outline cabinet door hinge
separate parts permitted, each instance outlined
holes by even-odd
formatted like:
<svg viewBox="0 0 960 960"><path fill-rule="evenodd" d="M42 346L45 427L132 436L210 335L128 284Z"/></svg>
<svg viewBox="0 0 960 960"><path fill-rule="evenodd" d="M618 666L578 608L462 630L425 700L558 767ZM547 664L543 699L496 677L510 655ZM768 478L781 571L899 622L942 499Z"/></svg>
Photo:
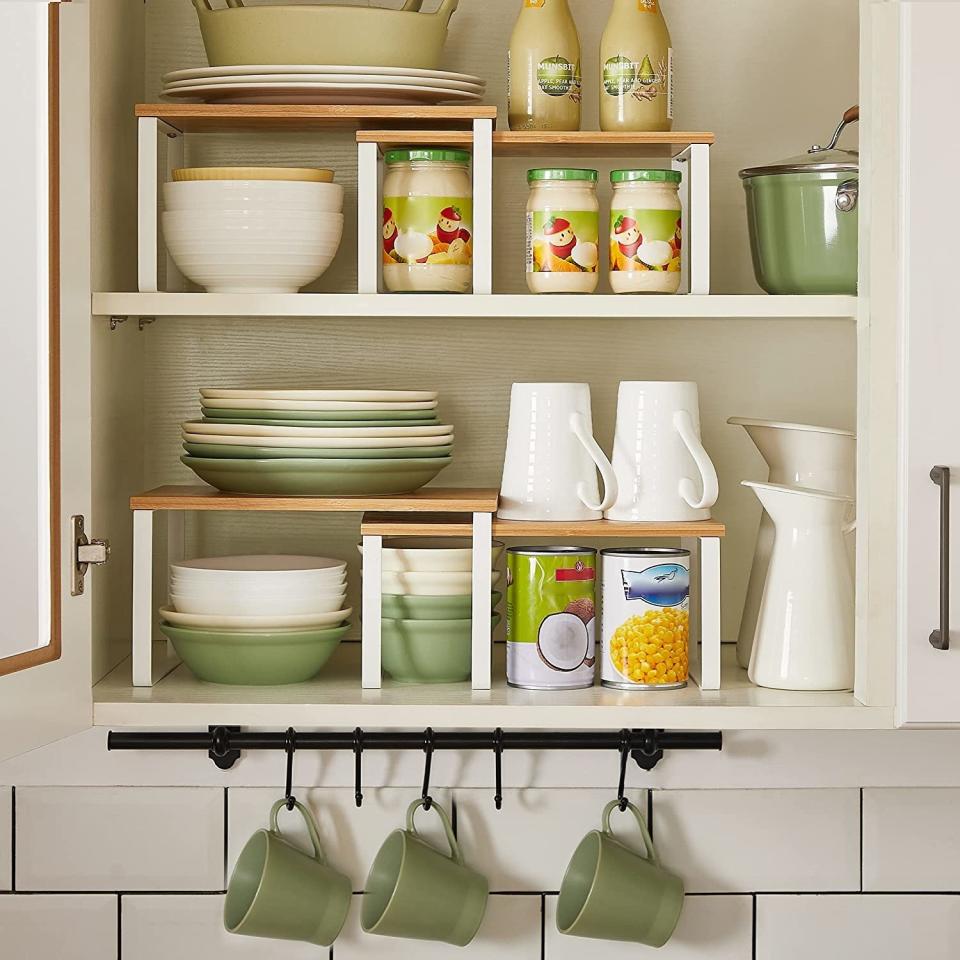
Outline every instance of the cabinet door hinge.
<svg viewBox="0 0 960 960"><path fill-rule="evenodd" d="M85 576L90 565L103 565L110 559L110 541L98 539L88 539L85 530L85 521L83 516L76 515L72 517L74 551L71 590L71 596L78 596L84 594Z"/></svg>

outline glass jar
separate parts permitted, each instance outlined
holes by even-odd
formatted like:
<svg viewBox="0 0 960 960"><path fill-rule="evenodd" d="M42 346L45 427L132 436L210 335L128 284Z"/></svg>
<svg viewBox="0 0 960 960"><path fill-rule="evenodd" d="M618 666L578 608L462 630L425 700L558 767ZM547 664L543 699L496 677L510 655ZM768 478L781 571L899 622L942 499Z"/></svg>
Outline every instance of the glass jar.
<svg viewBox="0 0 960 960"><path fill-rule="evenodd" d="M527 257L526 272L528 288L534 293L592 293L598 285L599 239L599 206L597 194L598 171L589 169L550 168L528 170L528 182L531 188L527 208Z"/></svg>
<svg viewBox="0 0 960 960"><path fill-rule="evenodd" d="M472 290L472 187L469 151L449 149L397 149L388 151L385 156L386 170L383 186L382 255L384 285L389 292L423 292L468 293Z"/></svg>
<svg viewBox="0 0 960 960"><path fill-rule="evenodd" d="M614 170L610 175L613 191L611 202L609 254L611 287L615 293L648 293L675 294L681 283L682 233L681 203L679 195L680 173L672 170L652 169Z"/></svg>

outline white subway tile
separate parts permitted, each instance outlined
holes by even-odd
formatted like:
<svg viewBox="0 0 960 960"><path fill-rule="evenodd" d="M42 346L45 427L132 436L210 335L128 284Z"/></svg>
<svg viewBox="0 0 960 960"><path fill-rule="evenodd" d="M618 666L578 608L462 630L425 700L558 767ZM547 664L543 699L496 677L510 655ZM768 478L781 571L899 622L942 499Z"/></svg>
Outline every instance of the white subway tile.
<svg viewBox="0 0 960 960"><path fill-rule="evenodd" d="M712 960L752 960L753 897L730 895L706 896L686 896L684 907L675 933L663 948L657 949L621 942L596 942L560 934L556 926L557 897L546 897L545 926L545 960L580 960L589 955L601 957L605 960L628 960L645 957L669 960L700 960L708 957Z"/></svg>
<svg viewBox="0 0 960 960"><path fill-rule="evenodd" d="M312 811L317 821L324 850L332 864L351 879L354 891L362 891L370 866L381 844L393 830L404 827L407 807L419 794L419 790L401 788L365 789L362 807L356 808L354 790L294 788L295 796ZM279 798L278 790L267 788L233 788L228 791L228 839L227 872L228 879L244 844L256 830L267 827L272 804ZM281 810L279 822L283 834L310 850L310 841L300 813ZM436 813L417 811L415 822L418 831L445 848L446 843L441 823ZM450 791L440 789L431 791L433 798L451 814Z"/></svg>
<svg viewBox="0 0 960 960"><path fill-rule="evenodd" d="M960 808L960 790L956 789L865 789L863 795L863 889L873 891L960 891L960 832L955 827L957 812Z"/></svg>
<svg viewBox="0 0 960 960"><path fill-rule="evenodd" d="M743 790L655 791L653 803L654 840L665 863L684 878L687 892L842 891L859 889L859 790Z"/></svg>
<svg viewBox="0 0 960 960"><path fill-rule="evenodd" d="M16 887L22 891L135 891L139 890L186 891L223 890L224 841L223 790L183 788L18 788L16 827Z"/></svg>
<svg viewBox="0 0 960 960"><path fill-rule="evenodd" d="M13 791L11 787L0 787L0 892L12 889L13 854L12 847L12 823Z"/></svg>
<svg viewBox="0 0 960 960"><path fill-rule="evenodd" d="M862 960L955 960L960 950L960 898L951 896L887 895L802 895L798 896L762 896L757 898L757 960Z"/></svg>
<svg viewBox="0 0 960 960"><path fill-rule="evenodd" d="M117 960L117 898L105 895L36 895L26 896L0 895L0 952L6 958L24 960Z"/></svg>
<svg viewBox="0 0 960 960"><path fill-rule="evenodd" d="M469 863L488 877L492 890L507 892L524 891L558 891L569 860L582 837L589 831L600 828L603 806L615 796L615 790L518 790L506 789L502 809L497 812L491 790L456 790L458 837ZM646 791L627 791L630 797L646 815ZM627 824L628 836L636 832L636 826Z"/></svg>
<svg viewBox="0 0 960 960"><path fill-rule="evenodd" d="M183 895L159 896L134 895L121 897L122 956L127 960L170 960L174 958L215 960L322 960L327 952L311 944L243 937L226 933L222 918L224 897L220 895L195 896Z"/></svg>
<svg viewBox="0 0 960 960"><path fill-rule="evenodd" d="M386 938L365 934L360 929L361 896L356 896L343 932L334 945L334 960L450 960L467 955L473 960L541 960L542 899L538 896L514 896L492 895L489 900L483 923L476 937L466 949L439 943Z"/></svg>

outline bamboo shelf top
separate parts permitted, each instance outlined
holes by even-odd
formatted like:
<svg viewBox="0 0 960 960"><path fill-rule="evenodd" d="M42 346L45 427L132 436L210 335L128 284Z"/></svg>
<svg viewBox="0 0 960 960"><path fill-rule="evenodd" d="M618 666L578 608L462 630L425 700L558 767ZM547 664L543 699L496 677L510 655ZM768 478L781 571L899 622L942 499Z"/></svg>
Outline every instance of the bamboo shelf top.
<svg viewBox="0 0 960 960"><path fill-rule="evenodd" d="M496 119L497 107L484 105L454 106L290 105L175 103L136 104L135 113L136 118L157 118L183 133L212 133L275 130L294 132L336 127L352 129L373 124L395 126L430 123L442 127L471 125L474 119Z"/></svg>
<svg viewBox="0 0 960 960"><path fill-rule="evenodd" d="M351 512L386 511L402 513L436 512L455 513L493 513L497 508L498 490L483 488L425 488L410 494L399 496L373 497L296 497L249 495L223 493L211 487L168 484L130 498L131 510L168 511L242 511L265 512Z"/></svg>

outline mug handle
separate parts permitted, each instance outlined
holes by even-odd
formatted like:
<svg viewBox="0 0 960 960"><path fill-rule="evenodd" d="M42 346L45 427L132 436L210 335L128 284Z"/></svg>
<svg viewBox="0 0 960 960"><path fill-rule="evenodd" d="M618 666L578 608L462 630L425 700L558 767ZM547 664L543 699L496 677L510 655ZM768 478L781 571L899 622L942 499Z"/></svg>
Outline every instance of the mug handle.
<svg viewBox="0 0 960 960"><path fill-rule="evenodd" d="M719 494L719 483L715 468L694 427L692 417L687 410L679 410L674 413L673 420L674 426L695 462L699 470L703 487L703 496L697 500L695 485L690 478L684 477L679 481L679 494L692 509L704 509L712 507L717 501Z"/></svg>
<svg viewBox="0 0 960 960"><path fill-rule="evenodd" d="M660 866L660 861L647 827L645 820L640 810L628 799L626 808L634 815L640 830L646 850L646 859L655 865ZM610 825L610 817L613 810L619 807L620 799L609 802L605 807L602 816L602 832L613 837L614 835Z"/></svg>
<svg viewBox="0 0 960 960"><path fill-rule="evenodd" d="M461 850L454 834L450 820L445 810L433 800L430 808L436 811L442 822L451 853L450 857L457 865L464 866L464 861ZM407 811L406 826L408 832L420 837L414 823L414 815L417 809L425 806L424 799L420 798L411 803Z"/></svg>
<svg viewBox="0 0 960 960"><path fill-rule="evenodd" d="M578 484L577 494L582 503L590 510L603 512L611 508L616 501L618 493L618 484L613 467L588 428L585 416L578 411L570 414L570 428L595 464L601 475L604 488L604 496L600 504L593 504L587 499L585 482Z"/></svg>
<svg viewBox="0 0 960 960"><path fill-rule="evenodd" d="M327 862L321 844L318 828L311 812L298 801L294 801L295 807L301 814L306 824L314 850L314 859L324 866ZM280 799L272 806L270 817L270 828L272 833L282 837L278 824L278 816L280 809L286 806L287 799Z"/></svg>

